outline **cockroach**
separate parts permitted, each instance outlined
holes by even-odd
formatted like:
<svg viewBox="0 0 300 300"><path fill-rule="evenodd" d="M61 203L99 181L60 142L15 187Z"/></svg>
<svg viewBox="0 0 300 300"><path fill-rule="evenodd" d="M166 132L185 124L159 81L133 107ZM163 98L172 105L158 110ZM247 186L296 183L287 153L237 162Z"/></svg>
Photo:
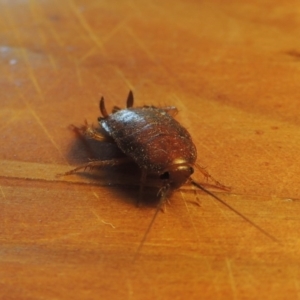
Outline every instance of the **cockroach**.
<svg viewBox="0 0 300 300"><path fill-rule="evenodd" d="M193 180L191 176L194 172L195 167L207 178L213 181L215 186L226 191L231 190L217 181L203 168L196 163L197 155L197 150L188 131L177 121L173 118L177 111L176 107L160 107L151 106L133 107L134 99L132 91L130 91L127 100L126 110L115 106L109 115L106 109L103 96L101 98L99 107L102 115L98 120L100 127L102 131L86 124L79 129L81 133L88 137L99 141L115 143L120 150L127 156L127 157L101 161L92 161L84 165L78 167L64 174L65 175L73 174L80 170L89 168L118 165L134 161L141 170L141 175L139 195L139 200L142 196L143 188L146 182L147 175L151 174L156 175L160 178L159 192L160 200L159 204L137 252L138 253L145 240L156 217L158 212L173 191L179 188L188 181L214 198L269 237L274 240L276 239L264 230L218 197L209 191L200 184Z"/></svg>
<svg viewBox="0 0 300 300"><path fill-rule="evenodd" d="M216 186L227 191L229 189L217 181L203 168L196 164L197 152L196 148L188 131L177 122L173 117L177 112L176 107L164 107L160 108L153 106L133 107L134 100L132 91L130 91L127 100L127 109L121 109L115 106L112 113L108 114L102 96L99 107L102 117L98 118L99 123L102 133L86 123L80 130L86 136L93 139L104 142L113 142L127 157L101 161L93 161L69 171L65 175L72 174L82 169L107 166L112 166L134 161L141 170L140 195L141 196L148 174L157 175L161 180L159 194L164 200L174 190L179 188L190 179L194 171L194 166L198 168L206 178L210 178L214 182Z"/></svg>

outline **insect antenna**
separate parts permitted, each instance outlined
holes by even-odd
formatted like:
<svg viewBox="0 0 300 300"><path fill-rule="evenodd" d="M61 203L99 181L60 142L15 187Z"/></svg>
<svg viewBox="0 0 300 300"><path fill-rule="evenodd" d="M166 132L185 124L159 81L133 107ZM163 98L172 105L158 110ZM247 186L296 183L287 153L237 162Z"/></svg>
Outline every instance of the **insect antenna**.
<svg viewBox="0 0 300 300"><path fill-rule="evenodd" d="M154 214L150 222L138 247L136 251L133 260L133 264L136 261L147 238L150 231L156 219L159 212L160 211L161 211L167 199L167 195L168 195L170 190L170 186L169 185L165 185L167 186L163 186L158 192L157 195L160 195L161 197L158 204Z"/></svg>
<svg viewBox="0 0 300 300"><path fill-rule="evenodd" d="M272 240L278 243L280 243L278 240L262 228L245 216L223 200L211 192L195 181L191 178L190 179L191 183L212 197L224 206L231 210L232 211L237 215L243 219L254 227L266 236L270 238Z"/></svg>

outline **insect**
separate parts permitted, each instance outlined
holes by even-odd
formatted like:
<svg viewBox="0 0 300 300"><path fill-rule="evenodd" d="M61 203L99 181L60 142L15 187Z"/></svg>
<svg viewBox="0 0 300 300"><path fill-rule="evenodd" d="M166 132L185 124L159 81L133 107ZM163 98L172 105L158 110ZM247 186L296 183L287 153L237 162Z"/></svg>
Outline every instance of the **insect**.
<svg viewBox="0 0 300 300"><path fill-rule="evenodd" d="M83 169L98 167L119 165L130 162L135 162L141 170L139 197L141 200L144 185L149 174L153 174L158 176L160 180L159 192L160 200L159 204L137 252L138 253L144 242L160 209L173 191L179 188L188 181L198 187L238 215L267 236L274 240L277 240L249 219L218 197L206 189L191 178L195 167L208 179L212 180L215 186L226 191L231 190L217 181L203 168L196 163L197 155L197 150L188 131L176 121L173 117L177 112L176 107L163 107L159 108L154 106L133 107L134 99L133 94L130 90L127 100L126 110L118 107L114 107L111 114L107 113L103 97L101 98L99 107L102 116L98 118L101 131L86 123L82 128L75 128L86 136L99 141L115 143L117 146L126 156L122 158L100 161L92 161L84 165L78 167L64 174L69 175Z"/></svg>
<svg viewBox="0 0 300 300"><path fill-rule="evenodd" d="M116 144L126 156L125 158L118 158L110 160L100 161L93 161L69 171L65 175L73 174L79 170L88 168L117 165L134 161L141 168L140 194L141 199L144 185L149 174L157 175L160 179L159 195L165 200L172 191L179 188L189 180L194 171L195 166L201 171L206 178L210 178L221 189L227 190L228 188L224 186L213 178L205 169L196 164L197 152L196 148L188 131L183 127L173 117L177 112L176 107L164 107L160 108L152 106L133 107L134 99L132 91L130 91L127 100L126 110L115 106L111 114L107 113L103 97L101 98L99 107L102 116L98 118L99 123L102 133L86 123L80 130L83 134L90 138L104 142L111 142Z"/></svg>

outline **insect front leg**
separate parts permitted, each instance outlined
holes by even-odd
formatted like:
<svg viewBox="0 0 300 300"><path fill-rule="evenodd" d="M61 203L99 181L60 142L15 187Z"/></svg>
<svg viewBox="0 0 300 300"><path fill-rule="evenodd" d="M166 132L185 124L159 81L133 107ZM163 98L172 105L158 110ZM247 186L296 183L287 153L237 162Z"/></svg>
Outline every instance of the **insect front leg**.
<svg viewBox="0 0 300 300"><path fill-rule="evenodd" d="M170 204L169 199L170 196L172 191L170 186L167 182L167 184L163 185L159 190L157 195L160 196L160 199L158 207L162 212L165 212L166 210L166 203Z"/></svg>
<svg viewBox="0 0 300 300"><path fill-rule="evenodd" d="M200 165L196 163L195 165L198 170L203 174L206 179L210 179L216 186L218 188L226 191L230 191L231 189L231 188L224 185L219 182L215 179L207 172L205 168L200 166ZM192 181L193 183L193 178Z"/></svg>

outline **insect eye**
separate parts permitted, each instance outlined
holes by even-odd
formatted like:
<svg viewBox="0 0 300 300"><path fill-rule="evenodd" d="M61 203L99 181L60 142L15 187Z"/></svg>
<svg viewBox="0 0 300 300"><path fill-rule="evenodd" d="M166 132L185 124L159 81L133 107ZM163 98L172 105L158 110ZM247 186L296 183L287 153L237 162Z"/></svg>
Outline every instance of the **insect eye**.
<svg viewBox="0 0 300 300"><path fill-rule="evenodd" d="M161 176L160 174L160 179L169 179L169 172L167 172L163 173Z"/></svg>

